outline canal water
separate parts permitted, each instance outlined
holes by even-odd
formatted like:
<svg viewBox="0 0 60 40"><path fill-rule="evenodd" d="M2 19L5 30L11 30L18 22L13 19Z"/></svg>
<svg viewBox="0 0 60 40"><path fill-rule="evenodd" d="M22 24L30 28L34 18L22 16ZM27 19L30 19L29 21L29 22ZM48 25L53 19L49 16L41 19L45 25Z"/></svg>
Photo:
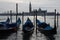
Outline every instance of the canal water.
<svg viewBox="0 0 60 40"><path fill-rule="evenodd" d="M41 34L38 30L36 35L36 30L34 30L33 34L26 34L22 32L22 23L20 26L18 32L17 30L17 34L16 32L12 33L14 32L10 33L4 33L0 34L0 40L60 40L60 26L59 28L60 25L60 15L58 20L59 20L58 24L57 33L57 34L51 37L50 36L48 37L43 34ZM52 16L47 16L46 19L46 23L48 23L52 26L50 27L54 27L54 17ZM24 23L25 23L28 17L30 18L33 23L34 23L34 17L33 16L24 16ZM39 16L37 17L42 23L44 20L43 16ZM2 17L4 16L0 17L0 21L4 21L8 18L6 17ZM14 19L16 19L14 15L13 17L13 20L11 21L15 22L16 20ZM17 16L20 17L21 21L22 20L22 16Z"/></svg>

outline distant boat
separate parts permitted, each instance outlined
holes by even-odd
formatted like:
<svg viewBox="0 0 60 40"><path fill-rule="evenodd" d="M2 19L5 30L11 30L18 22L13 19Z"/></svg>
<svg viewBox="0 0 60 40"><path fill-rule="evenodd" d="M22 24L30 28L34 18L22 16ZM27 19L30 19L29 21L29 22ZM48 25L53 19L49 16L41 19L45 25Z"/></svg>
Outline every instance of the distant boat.
<svg viewBox="0 0 60 40"><path fill-rule="evenodd" d="M29 17L23 26L23 32L26 33L33 33L34 27L34 26L30 19L29 20Z"/></svg>
<svg viewBox="0 0 60 40"><path fill-rule="evenodd" d="M18 22L13 23L9 23L5 25L0 28L1 31L10 31L8 30L13 31L17 31L17 30L19 27L21 23L21 21L19 17L17 21Z"/></svg>
<svg viewBox="0 0 60 40"><path fill-rule="evenodd" d="M47 36L51 35L55 35L56 33L56 32L55 28L53 28L48 24L44 22L40 22L37 18L37 23L38 29L41 33Z"/></svg>

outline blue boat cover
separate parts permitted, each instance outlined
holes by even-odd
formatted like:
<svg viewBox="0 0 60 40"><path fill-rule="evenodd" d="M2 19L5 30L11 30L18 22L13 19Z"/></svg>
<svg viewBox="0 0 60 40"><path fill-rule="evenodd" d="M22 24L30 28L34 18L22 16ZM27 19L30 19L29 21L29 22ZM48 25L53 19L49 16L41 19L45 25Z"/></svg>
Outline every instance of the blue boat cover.
<svg viewBox="0 0 60 40"><path fill-rule="evenodd" d="M20 25L21 23L21 21L19 17L17 21L17 22L5 25L7 26L5 27L9 27L7 28L12 27L16 27Z"/></svg>
<svg viewBox="0 0 60 40"><path fill-rule="evenodd" d="M44 22L40 22L37 18L37 23L38 27L43 27L44 29L42 30L52 30L52 27L46 23Z"/></svg>
<svg viewBox="0 0 60 40"><path fill-rule="evenodd" d="M9 17L6 21L7 22L9 23L10 21Z"/></svg>
<svg viewBox="0 0 60 40"><path fill-rule="evenodd" d="M39 27L43 27L48 25L44 22L40 22L37 18L37 26Z"/></svg>
<svg viewBox="0 0 60 40"><path fill-rule="evenodd" d="M48 26L45 28L43 29L45 30L52 30L52 27Z"/></svg>
<svg viewBox="0 0 60 40"><path fill-rule="evenodd" d="M37 18L36 22L37 20L37 24L41 24L41 23Z"/></svg>
<svg viewBox="0 0 60 40"><path fill-rule="evenodd" d="M21 19L19 17L17 21L18 25L21 24Z"/></svg>
<svg viewBox="0 0 60 40"><path fill-rule="evenodd" d="M23 24L23 28L27 27L27 26L31 28L34 27L33 24L29 18L28 18L24 25Z"/></svg>
<svg viewBox="0 0 60 40"><path fill-rule="evenodd" d="M40 27L41 23L37 18L36 23L37 21L37 26Z"/></svg>

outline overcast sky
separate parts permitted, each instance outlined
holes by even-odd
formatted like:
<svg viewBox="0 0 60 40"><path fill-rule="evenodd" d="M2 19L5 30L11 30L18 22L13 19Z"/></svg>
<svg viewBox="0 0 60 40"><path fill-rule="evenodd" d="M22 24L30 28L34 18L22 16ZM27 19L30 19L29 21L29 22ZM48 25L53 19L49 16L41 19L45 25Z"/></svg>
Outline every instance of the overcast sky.
<svg viewBox="0 0 60 40"><path fill-rule="evenodd" d="M60 0L0 0L0 12L5 12L10 10L14 10L12 11L15 12L15 4L18 3L19 5L19 12L25 11L25 12L29 11L29 3L30 1L32 5L32 9L36 9L41 8L42 10L45 9L43 10L47 9L49 11L54 11L54 9L58 9L57 10L58 13L60 10Z"/></svg>

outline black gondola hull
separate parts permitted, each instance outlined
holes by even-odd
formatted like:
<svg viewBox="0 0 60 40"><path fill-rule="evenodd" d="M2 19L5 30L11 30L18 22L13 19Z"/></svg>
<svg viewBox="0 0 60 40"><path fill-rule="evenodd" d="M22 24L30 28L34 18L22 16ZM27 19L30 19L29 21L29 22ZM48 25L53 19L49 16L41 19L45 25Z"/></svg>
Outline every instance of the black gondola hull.
<svg viewBox="0 0 60 40"><path fill-rule="evenodd" d="M25 33L33 33L34 31L34 27L33 29L29 31L24 29L22 31Z"/></svg>
<svg viewBox="0 0 60 40"><path fill-rule="evenodd" d="M47 36L51 35L55 35L57 33L55 29L49 30L38 29L41 33Z"/></svg>

